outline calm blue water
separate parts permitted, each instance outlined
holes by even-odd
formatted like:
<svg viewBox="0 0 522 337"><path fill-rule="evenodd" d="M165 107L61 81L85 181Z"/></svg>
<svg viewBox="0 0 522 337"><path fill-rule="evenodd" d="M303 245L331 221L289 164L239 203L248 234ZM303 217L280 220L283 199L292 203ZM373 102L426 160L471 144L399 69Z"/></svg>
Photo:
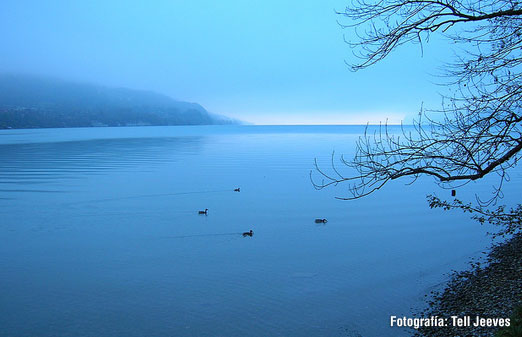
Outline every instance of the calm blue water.
<svg viewBox="0 0 522 337"><path fill-rule="evenodd" d="M471 257L480 256L490 239L483 234L487 231L463 214L429 209L424 196L430 192L450 196L427 179L408 187L397 181L367 198L350 202L335 200L346 192L343 186L316 192L308 177L315 157L327 168L331 152L353 154L353 144L364 128L356 126L285 127L263 126L209 126L205 127L168 127L6 130L0 132L0 336L360 336L410 336L410 331L389 327L389 315L407 315L424 305L424 294L440 288L450 270L462 268ZM458 191L461 198L487 186L472 185ZM510 185L520 188L521 174L513 174ZM243 238L239 233L252 229L255 236ZM328 224L314 224L316 217L328 218ZM197 210L209 208L209 215L198 215Z"/></svg>

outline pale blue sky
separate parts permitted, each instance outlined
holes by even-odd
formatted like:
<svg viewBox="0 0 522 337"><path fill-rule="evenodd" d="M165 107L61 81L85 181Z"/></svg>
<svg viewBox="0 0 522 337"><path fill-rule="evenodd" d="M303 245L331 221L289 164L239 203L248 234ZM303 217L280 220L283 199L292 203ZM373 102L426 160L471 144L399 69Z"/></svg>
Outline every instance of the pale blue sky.
<svg viewBox="0 0 522 337"><path fill-rule="evenodd" d="M3 0L0 4L0 45L0 71L34 73L107 85L152 90L166 94L176 99L200 103L209 111L258 124L355 124L384 121L387 117L392 124L417 113L423 101L426 107L441 104L437 92L443 89L435 84L437 68L448 53L441 45L425 48L423 58L417 45L400 49L387 60L369 69L354 73L343 62L352 58L350 47L343 42L343 31L335 20L340 19L333 10L342 10L348 2L340 0L298 1L251 0L247 1L135 1L59 1Z"/></svg>

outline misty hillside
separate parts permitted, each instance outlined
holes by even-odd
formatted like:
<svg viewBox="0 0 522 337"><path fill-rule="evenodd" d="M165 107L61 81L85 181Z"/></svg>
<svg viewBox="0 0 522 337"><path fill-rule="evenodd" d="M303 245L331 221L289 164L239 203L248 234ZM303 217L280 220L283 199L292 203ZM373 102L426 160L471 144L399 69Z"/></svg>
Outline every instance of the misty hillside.
<svg viewBox="0 0 522 337"><path fill-rule="evenodd" d="M237 123L225 117L211 114L198 104L177 101L167 96L152 92L127 89L123 88L111 88L88 84L65 81L41 77L10 75L0 75L0 128L34 128L67 127L115 126L158 125L187 125L232 124Z"/></svg>

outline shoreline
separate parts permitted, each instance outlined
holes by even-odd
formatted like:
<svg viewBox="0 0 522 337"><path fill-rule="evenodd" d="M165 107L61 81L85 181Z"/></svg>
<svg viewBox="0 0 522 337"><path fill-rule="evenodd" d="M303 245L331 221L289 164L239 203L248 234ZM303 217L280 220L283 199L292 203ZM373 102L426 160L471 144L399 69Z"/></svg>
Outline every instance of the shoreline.
<svg viewBox="0 0 522 337"><path fill-rule="evenodd" d="M481 327L467 326L461 327L451 326L451 316L465 317L469 315L473 319L477 316L484 318L507 318L511 317L516 307L522 305L522 232L502 242L493 244L488 253L485 262L471 262L471 269L453 273L444 290L435 293L428 303L429 307L416 316L427 318L434 316L447 318L449 323L447 327L420 327L413 336L441 337L456 336L494 336L499 328L493 327Z"/></svg>

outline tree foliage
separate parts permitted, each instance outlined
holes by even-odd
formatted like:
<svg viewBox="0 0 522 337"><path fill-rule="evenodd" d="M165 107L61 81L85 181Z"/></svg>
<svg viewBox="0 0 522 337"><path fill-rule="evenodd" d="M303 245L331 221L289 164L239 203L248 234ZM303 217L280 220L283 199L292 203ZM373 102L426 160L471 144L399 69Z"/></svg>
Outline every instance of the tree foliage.
<svg viewBox="0 0 522 337"><path fill-rule="evenodd" d="M487 223L491 224L499 228L497 232L491 233L495 237L516 234L522 230L522 204L518 204L515 208L506 209L505 205L499 206L493 210L475 206L470 203L465 204L461 200L455 199L451 202L444 200L432 195L428 195L428 201L431 208L441 208L445 210L459 209L465 212L473 214L472 218L482 224Z"/></svg>

